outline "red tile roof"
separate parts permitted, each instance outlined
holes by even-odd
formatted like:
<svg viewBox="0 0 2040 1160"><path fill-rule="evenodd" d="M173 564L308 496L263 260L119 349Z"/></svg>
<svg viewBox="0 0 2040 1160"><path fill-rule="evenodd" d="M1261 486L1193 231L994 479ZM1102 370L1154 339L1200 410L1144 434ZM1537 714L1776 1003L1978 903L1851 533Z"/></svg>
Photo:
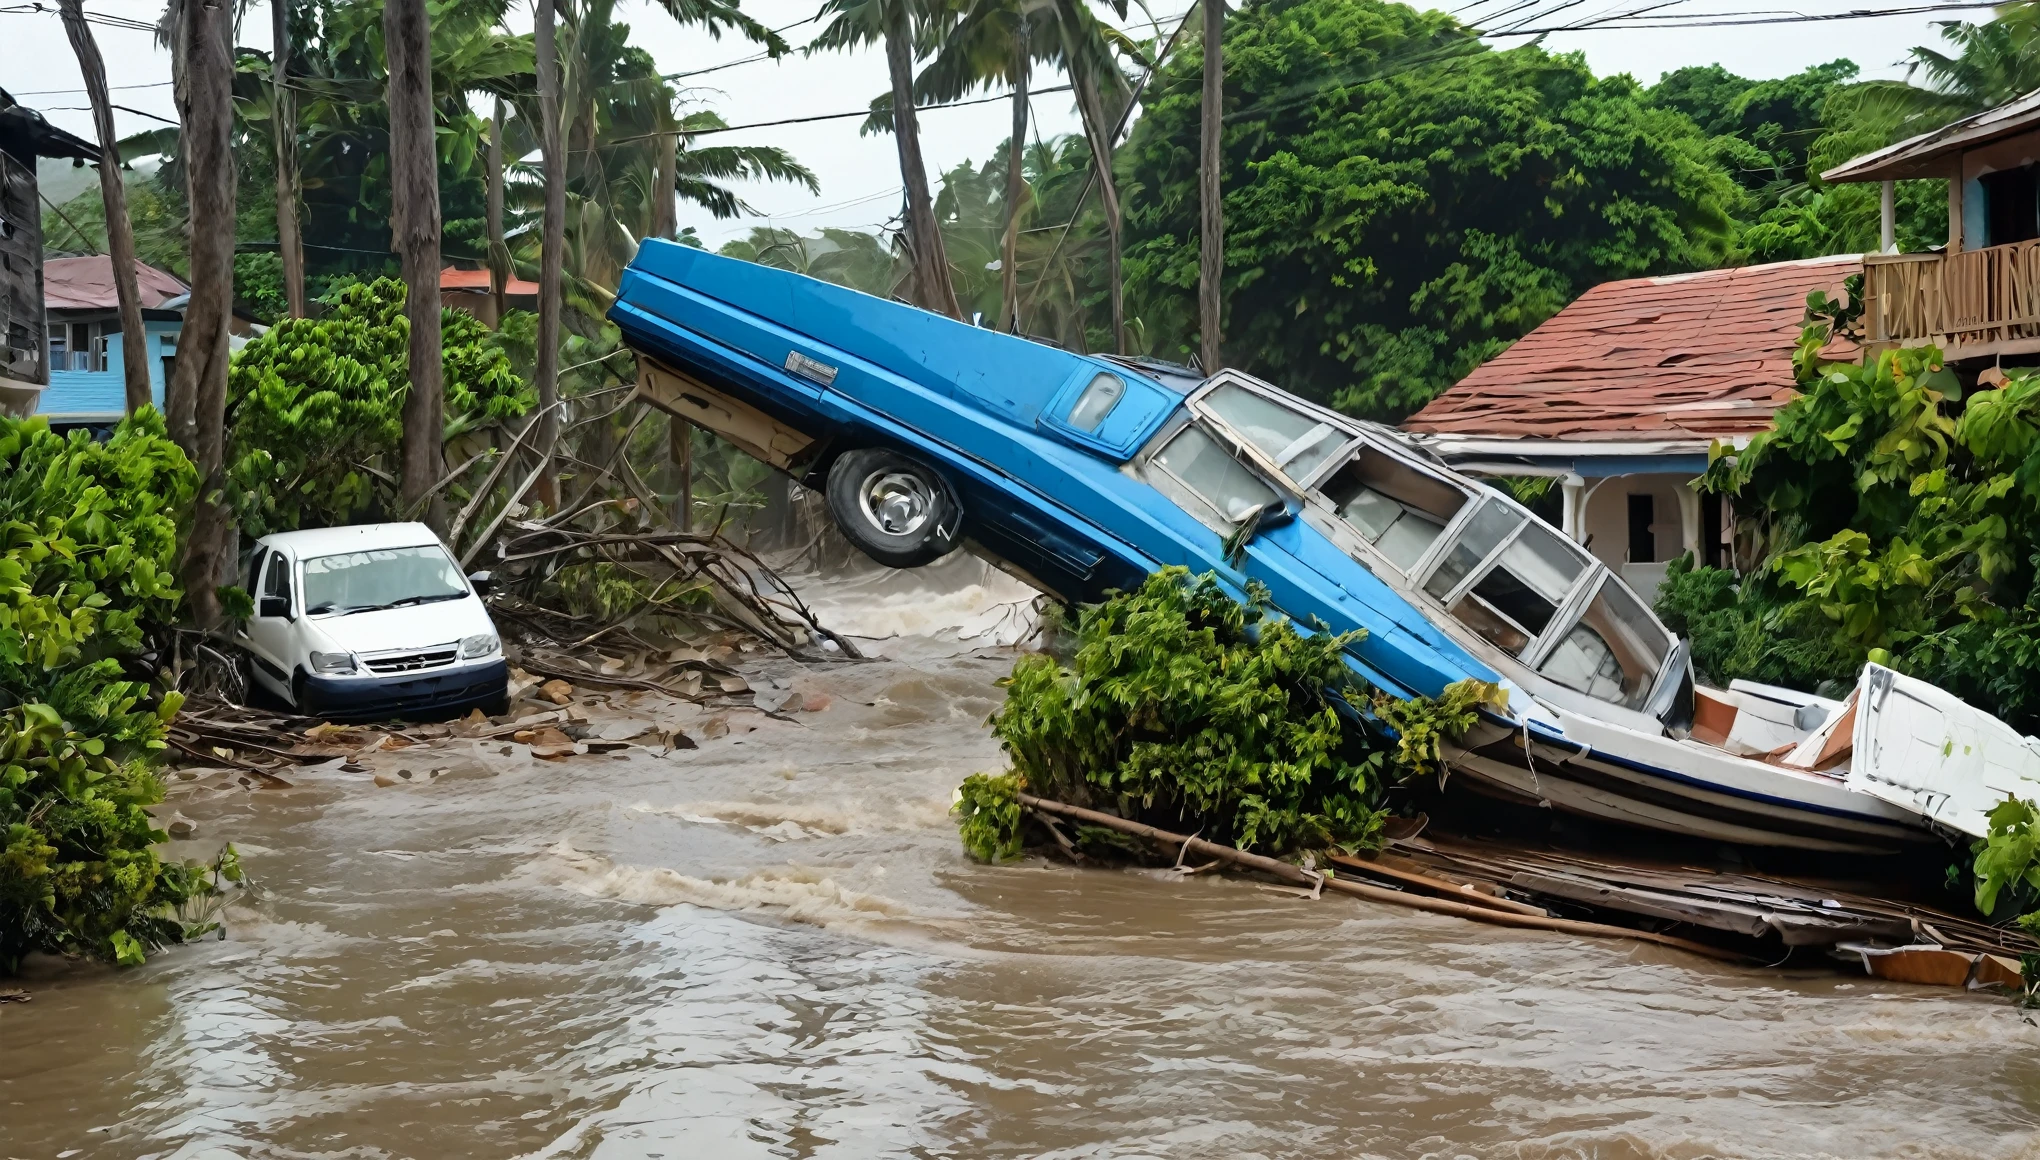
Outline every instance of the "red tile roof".
<svg viewBox="0 0 2040 1160"><path fill-rule="evenodd" d="M489 270L469 270L447 267L441 271L440 286L442 291L488 292L491 286ZM537 283L518 279L513 276L506 284L506 294L513 297L522 296L536 296L540 291Z"/></svg>
<svg viewBox="0 0 2040 1160"><path fill-rule="evenodd" d="M47 259L44 268L44 303L47 310L117 310L118 300L111 258L105 255ZM188 287L175 276L137 260L135 264L141 307L151 309L188 292Z"/></svg>
<svg viewBox="0 0 2040 1160"><path fill-rule="evenodd" d="M1806 295L1819 288L1840 297L1843 279L1862 270L1860 257L1850 255L1600 284L1432 401L1403 424L1408 431L1494 438L1609 440L1657 440L1743 436L1768 428L1774 410L1795 395L1791 357L1800 334ZM1835 358L1853 357L1853 349L1830 349Z"/></svg>

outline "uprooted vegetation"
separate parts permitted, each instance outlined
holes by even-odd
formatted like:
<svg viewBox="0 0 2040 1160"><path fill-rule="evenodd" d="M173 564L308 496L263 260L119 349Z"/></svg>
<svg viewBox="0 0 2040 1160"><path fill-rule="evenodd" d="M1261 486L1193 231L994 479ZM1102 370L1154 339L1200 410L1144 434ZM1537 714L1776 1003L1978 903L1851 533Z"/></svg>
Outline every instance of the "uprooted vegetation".
<svg viewBox="0 0 2040 1160"><path fill-rule="evenodd" d="M179 519L196 483L188 459L166 438L160 417L150 410L129 419L102 445L83 433L53 435L42 418L0 422L0 710L0 971L12 971L30 951L75 955L136 964L152 949L194 936L208 925L193 916L223 876L238 874L229 850L213 869L161 860L152 846L165 839L145 810L163 796L156 772L181 695L157 692L153 669L162 659L181 598L175 579Z"/></svg>
<svg viewBox="0 0 2040 1160"><path fill-rule="evenodd" d="M1018 792L1111 813L1238 847L1280 855L1323 849L1356 850L1378 843L1387 788L1434 767L1439 738L1468 728L1477 705L1495 695L1492 687L1463 681L1438 699L1403 702L1371 695L1343 659L1354 637L1304 632L1267 608L1266 594L1254 587L1243 604L1229 596L1210 574L1193 580L1183 568L1156 572L1138 589L1076 611L1064 658L1047 651L1022 656L1005 684L1008 698L990 723L1013 762L1010 774L973 776L960 790L957 813L965 849L983 861L1014 857L1024 842ZM1043 818L1046 835L1069 851L1147 853L1107 830L1080 826L1072 837Z"/></svg>

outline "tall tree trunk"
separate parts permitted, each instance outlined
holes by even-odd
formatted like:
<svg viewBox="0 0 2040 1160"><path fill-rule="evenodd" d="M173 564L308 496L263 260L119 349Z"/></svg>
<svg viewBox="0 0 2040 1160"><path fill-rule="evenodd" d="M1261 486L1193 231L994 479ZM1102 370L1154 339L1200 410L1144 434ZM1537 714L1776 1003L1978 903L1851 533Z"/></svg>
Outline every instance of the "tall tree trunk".
<svg viewBox="0 0 2040 1160"><path fill-rule="evenodd" d="M272 121L276 168L276 206L277 236L289 316L296 318L306 317L307 311L303 241L299 220L295 97L287 79L292 44L289 23L292 0L271 0L273 31Z"/></svg>
<svg viewBox="0 0 2040 1160"><path fill-rule="evenodd" d="M61 16L85 81L101 153L99 172L110 260L117 294L122 343L126 412L132 413L153 403L148 354L139 298L135 248L121 173L121 156L113 122L103 61L83 14L82 0L60 0Z"/></svg>
<svg viewBox="0 0 2040 1160"><path fill-rule="evenodd" d="M923 160L913 95L912 40L905 0L889 0L885 39L885 50L892 85L894 129L907 203L907 236L911 252L916 301L923 308L961 318Z"/></svg>
<svg viewBox="0 0 2040 1160"><path fill-rule="evenodd" d="M235 232L235 168L232 150L232 13L227 0L178 0L174 18L175 95L179 114L189 210L191 292L179 338L174 377L168 392L170 435L193 461L200 484L180 570L192 621L208 630L219 622L220 559L231 552L233 533L230 510L218 499L224 487L224 413L228 374Z"/></svg>
<svg viewBox="0 0 2040 1160"><path fill-rule="evenodd" d="M1199 161L1199 185L1201 210L1199 307L1200 363L1206 374L1215 373L1221 367L1221 283L1224 267L1224 231L1221 180L1222 155L1221 150L1223 83L1222 41L1224 14L1223 0L1199 0L1203 5L1203 74Z"/></svg>
<svg viewBox="0 0 2040 1160"><path fill-rule="evenodd" d="M430 26L426 0L386 0L383 13L387 63L394 248L398 252L407 292L409 390L404 403L400 496L406 511L416 507L443 474L444 390L439 278L441 231L430 54ZM426 521L440 528L443 514L435 504Z"/></svg>
<svg viewBox="0 0 2040 1160"><path fill-rule="evenodd" d="M536 374L537 403L542 409L537 442L538 454L549 465L554 455L559 431L558 401L559 347L563 305L562 287L565 219L565 154L561 140L561 91L555 27L555 0L536 0L535 54L541 120L540 138L544 188ZM540 474L536 490L539 498L551 509L559 503L557 479L549 466Z"/></svg>
<svg viewBox="0 0 2040 1160"><path fill-rule="evenodd" d="M1015 44L1013 112L1006 187L1005 226L1002 239L1001 270L1002 311L999 325L1011 333L1021 333L1018 314L1017 247L1021 203L1026 194L1024 175L1024 147L1029 118L1029 85L1031 69L1030 25L1023 10L1016 32Z"/></svg>
<svg viewBox="0 0 2040 1160"><path fill-rule="evenodd" d="M502 100L498 97L494 103L487 159L488 171L486 193L488 241L487 251L491 290L496 325L500 326L507 311L507 287L511 272L511 261L505 238L504 215L504 175L503 138L505 123L505 108Z"/></svg>
<svg viewBox="0 0 2040 1160"><path fill-rule="evenodd" d="M1121 266L1122 250L1122 218L1113 171L1113 138L1115 127L1106 118L1095 78L1080 63L1073 63L1070 70L1079 108L1080 118L1092 156L1106 226L1108 249L1108 275L1114 352L1123 355L1127 353Z"/></svg>
<svg viewBox="0 0 2040 1160"><path fill-rule="evenodd" d="M673 241L677 235L677 206L676 199L678 139L677 124L668 111L667 115L661 118L661 130L657 142L659 151L653 195L652 217L650 225L652 236Z"/></svg>

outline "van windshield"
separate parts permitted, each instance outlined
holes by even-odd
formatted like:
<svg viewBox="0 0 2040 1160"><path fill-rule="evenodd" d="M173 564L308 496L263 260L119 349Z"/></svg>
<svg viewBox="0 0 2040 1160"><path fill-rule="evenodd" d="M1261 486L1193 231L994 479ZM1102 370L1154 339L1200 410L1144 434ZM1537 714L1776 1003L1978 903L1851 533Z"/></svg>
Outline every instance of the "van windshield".
<svg viewBox="0 0 2040 1160"><path fill-rule="evenodd" d="M438 545L353 552L310 558L303 563L306 614L315 616L353 613L457 599L466 595L468 590L460 570Z"/></svg>

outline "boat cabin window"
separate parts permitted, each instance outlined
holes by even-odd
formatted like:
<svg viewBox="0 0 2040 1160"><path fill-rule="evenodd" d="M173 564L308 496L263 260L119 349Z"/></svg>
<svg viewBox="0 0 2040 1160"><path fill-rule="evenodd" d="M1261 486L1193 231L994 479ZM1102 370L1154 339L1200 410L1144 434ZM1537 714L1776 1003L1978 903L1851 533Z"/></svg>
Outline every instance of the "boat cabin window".
<svg viewBox="0 0 2040 1160"><path fill-rule="evenodd" d="M1347 432L1304 411L1235 383L1225 383L1213 389L1200 400L1202 407L1262 453L1292 480L1305 481L1352 438Z"/></svg>
<svg viewBox="0 0 2040 1160"><path fill-rule="evenodd" d="M1374 449L1365 447L1339 468L1319 488L1340 519L1367 540L1394 566L1408 575L1468 499L1462 491Z"/></svg>
<svg viewBox="0 0 2040 1160"><path fill-rule="evenodd" d="M1187 426L1150 459L1144 472L1147 481L1214 530L1227 531L1245 517L1280 498L1275 489L1234 456L1230 449L1197 424Z"/></svg>
<svg viewBox="0 0 2040 1160"><path fill-rule="evenodd" d="M1094 432L1117 404L1125 392L1125 383L1115 375L1102 373L1094 378L1078 398L1068 417L1069 426L1082 432Z"/></svg>
<svg viewBox="0 0 2040 1160"><path fill-rule="evenodd" d="M1425 591L1442 602L1527 520L1527 514L1490 498L1475 512L1425 584Z"/></svg>
<svg viewBox="0 0 2040 1160"><path fill-rule="evenodd" d="M1587 564L1584 554L1545 525L1531 520L1500 552L1494 562L1451 608L1454 615L1495 645L1519 657L1546 631Z"/></svg>
<svg viewBox="0 0 2040 1160"><path fill-rule="evenodd" d="M1647 699L1671 645L1665 633L1635 596L1611 579L1604 582L1580 619L1558 642L1537 670L1560 684L1598 699L1638 709Z"/></svg>

